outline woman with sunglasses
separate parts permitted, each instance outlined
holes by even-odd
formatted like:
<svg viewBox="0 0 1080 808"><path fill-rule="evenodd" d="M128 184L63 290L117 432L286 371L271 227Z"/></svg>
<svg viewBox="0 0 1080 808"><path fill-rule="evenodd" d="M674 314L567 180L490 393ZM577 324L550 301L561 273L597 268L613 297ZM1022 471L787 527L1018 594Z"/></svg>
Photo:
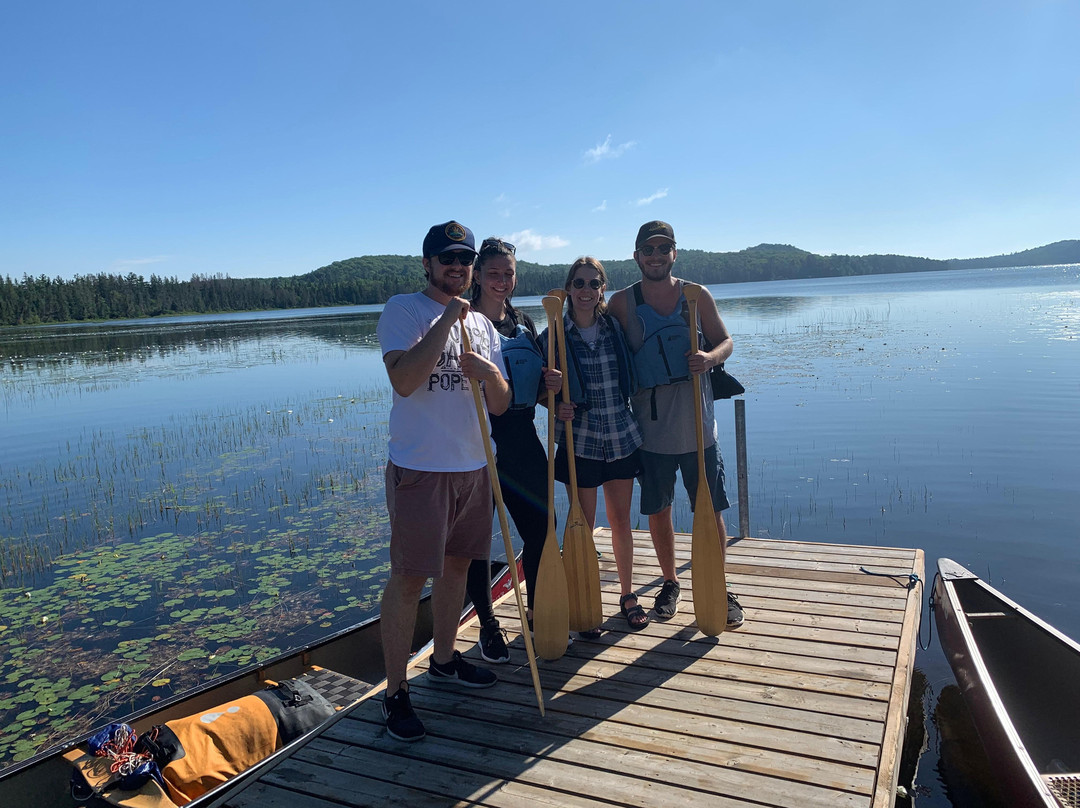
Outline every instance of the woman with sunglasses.
<svg viewBox="0 0 1080 808"><path fill-rule="evenodd" d="M581 257L571 266L564 287L568 294L568 307L564 320L570 400L557 404L557 417L572 424L579 501L591 529L596 524L597 488L603 486L606 515L612 534L613 549L621 587L620 611L633 631L643 628L649 620L632 589L633 549L630 516L634 479L640 470L638 450L643 438L628 405L634 389L632 359L619 323L607 314L604 294L608 280L602 263L593 257ZM569 487L569 473L563 429L558 431L555 477ZM549 335L546 330L539 341L545 350Z"/></svg>
<svg viewBox="0 0 1080 808"><path fill-rule="evenodd" d="M522 561L528 595L527 616L531 622L538 570L547 530L547 456L534 425L535 408L541 389L561 390L561 373L543 368L544 357L537 344L537 330L531 317L512 306L511 299L516 283L515 246L492 236L482 242L474 269L471 299L472 308L488 317L503 338L502 351L510 379L512 398L510 406L502 415L490 416L491 434L497 449L496 465L504 502L523 543ZM467 590L477 610L481 627L479 646L483 658L490 662L500 663L510 660L504 633L493 613L490 592L490 568L487 563L474 561L469 570Z"/></svg>

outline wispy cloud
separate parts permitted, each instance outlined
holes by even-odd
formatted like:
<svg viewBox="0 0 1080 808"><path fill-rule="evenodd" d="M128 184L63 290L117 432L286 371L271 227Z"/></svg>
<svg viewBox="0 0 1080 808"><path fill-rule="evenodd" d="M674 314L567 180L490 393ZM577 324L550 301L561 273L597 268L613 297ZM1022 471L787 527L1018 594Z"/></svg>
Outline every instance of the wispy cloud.
<svg viewBox="0 0 1080 808"><path fill-rule="evenodd" d="M607 207L607 202L608 201L604 200L597 206L592 209L592 212L601 212L606 211Z"/></svg>
<svg viewBox="0 0 1080 808"><path fill-rule="evenodd" d="M639 206L646 206L657 200L667 197L669 189L665 188L659 190L650 196L638 199L636 203Z"/></svg>
<svg viewBox="0 0 1080 808"><path fill-rule="evenodd" d="M612 136L610 133L604 141L593 148L587 150L584 154L584 158L587 164L592 164L604 159L612 159L620 157L637 144L632 140L618 145L612 146Z"/></svg>
<svg viewBox="0 0 1080 808"><path fill-rule="evenodd" d="M507 235L504 239L516 245L519 254L523 252L531 253L568 246L569 242L559 236L544 236L528 229Z"/></svg>
<svg viewBox="0 0 1080 808"><path fill-rule="evenodd" d="M122 259L113 262L110 269L116 271L164 262L172 259L174 256L166 255L129 259Z"/></svg>

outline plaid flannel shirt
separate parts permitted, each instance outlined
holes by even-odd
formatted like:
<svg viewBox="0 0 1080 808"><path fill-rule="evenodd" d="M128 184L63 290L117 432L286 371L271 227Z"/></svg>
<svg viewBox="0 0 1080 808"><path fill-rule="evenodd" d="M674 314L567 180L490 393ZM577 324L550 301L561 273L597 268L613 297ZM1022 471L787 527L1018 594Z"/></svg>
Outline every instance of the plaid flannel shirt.
<svg viewBox="0 0 1080 808"><path fill-rule="evenodd" d="M614 335L607 321L601 318L595 350L589 348L570 317L565 316L564 325L569 350L574 350L586 388L589 404L587 409L578 407L572 424L575 455L584 459L609 462L629 456L643 443L641 432L620 390ZM565 442L565 428L557 429L557 440L560 445Z"/></svg>

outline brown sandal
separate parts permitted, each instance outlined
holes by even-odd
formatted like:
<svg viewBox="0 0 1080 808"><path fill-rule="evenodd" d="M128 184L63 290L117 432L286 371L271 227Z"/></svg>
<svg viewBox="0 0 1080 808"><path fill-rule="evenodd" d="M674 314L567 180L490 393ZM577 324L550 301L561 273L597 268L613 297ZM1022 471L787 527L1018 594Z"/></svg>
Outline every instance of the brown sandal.
<svg viewBox="0 0 1080 808"><path fill-rule="evenodd" d="M638 601L637 595L631 592L620 597L619 601L621 614L626 618L629 628L634 631L644 628L649 623L649 617ZM633 599L636 603L628 609L625 604L628 599Z"/></svg>

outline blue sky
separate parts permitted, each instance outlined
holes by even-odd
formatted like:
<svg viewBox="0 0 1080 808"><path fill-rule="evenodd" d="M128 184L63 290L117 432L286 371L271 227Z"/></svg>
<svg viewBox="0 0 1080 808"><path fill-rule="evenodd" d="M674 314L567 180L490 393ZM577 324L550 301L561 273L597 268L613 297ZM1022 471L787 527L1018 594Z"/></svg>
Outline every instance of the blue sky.
<svg viewBox="0 0 1080 808"><path fill-rule="evenodd" d="M104 272L173 276L220 273L238 277L302 274L334 261L365 254L417 254L428 226L455 217L483 236L495 234L518 242L520 256L543 263L568 263L583 253L607 259L629 258L637 226L656 217L672 222L680 247L729 252L765 242L790 244L821 254L895 253L945 259L1006 253L1080 235L1080 4L1074 0L903 2L799 0L681 2L397 3L217 0L187 3L8 1L0 9L0 275L66 277Z"/></svg>

